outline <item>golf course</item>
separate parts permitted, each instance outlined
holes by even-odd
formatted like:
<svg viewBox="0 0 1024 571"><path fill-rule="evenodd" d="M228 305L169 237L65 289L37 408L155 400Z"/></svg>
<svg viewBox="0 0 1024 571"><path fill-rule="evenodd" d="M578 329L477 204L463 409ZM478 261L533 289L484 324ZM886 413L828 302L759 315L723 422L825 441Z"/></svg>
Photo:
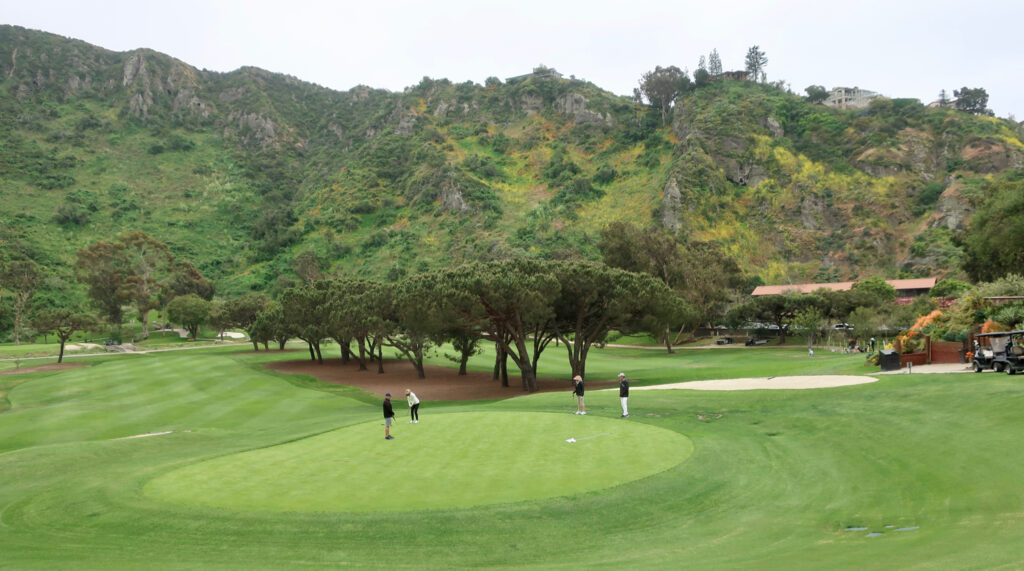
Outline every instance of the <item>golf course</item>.
<svg viewBox="0 0 1024 571"><path fill-rule="evenodd" d="M441 401L424 398L418 424L408 424L404 389L417 390L417 378L368 390L377 369L360 372L362 388L267 366L305 358L305 347L294 343L292 351L253 351L246 345L124 355L70 357L62 369L33 370L55 359L0 365L0 569L208 569L541 567L545 568L862 569L1020 569L1024 553L1024 378L991 372L881 375L859 355L772 346L677 350L595 347L587 362L587 381L612 381L621 370L631 378L630 417L622 419L617 390L587 389L587 416L576 415L562 348L550 350L539 363L540 379L566 379L564 391L522 393L513 379L509 398ZM829 388L774 390L647 389L687 381L813 375L877 377L877 381ZM395 440L385 441L380 395L395 394ZM489 373L495 356L486 351L470 360L470 370ZM429 364L454 366L439 354Z"/></svg>

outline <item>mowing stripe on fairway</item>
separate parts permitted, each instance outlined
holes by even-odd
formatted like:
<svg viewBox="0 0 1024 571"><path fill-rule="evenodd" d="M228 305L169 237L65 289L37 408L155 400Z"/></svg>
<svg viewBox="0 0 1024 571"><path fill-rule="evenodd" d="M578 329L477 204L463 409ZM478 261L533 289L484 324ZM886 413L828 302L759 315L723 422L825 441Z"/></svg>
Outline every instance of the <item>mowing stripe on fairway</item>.
<svg viewBox="0 0 1024 571"><path fill-rule="evenodd" d="M380 419L290 443L201 462L158 477L146 485L145 494L164 501L248 510L291 511L383 511L460 508L572 495L606 488L664 471L684 461L693 451L691 440L676 432L627 420L544 413L473 412L432 415L416 425L398 423L391 429L397 439L385 441Z"/></svg>

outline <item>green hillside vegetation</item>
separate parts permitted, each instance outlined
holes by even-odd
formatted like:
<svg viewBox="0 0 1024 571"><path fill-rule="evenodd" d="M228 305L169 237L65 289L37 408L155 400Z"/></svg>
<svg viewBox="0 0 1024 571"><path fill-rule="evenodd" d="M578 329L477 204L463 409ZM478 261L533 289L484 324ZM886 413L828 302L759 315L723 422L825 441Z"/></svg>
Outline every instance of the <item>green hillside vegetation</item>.
<svg viewBox="0 0 1024 571"><path fill-rule="evenodd" d="M250 291L279 292L313 273L391 279L464 262L524 256L546 259L600 259L599 233L613 222L660 225L691 241L713 242L730 254L749 277L768 283L933 275L964 277L962 238L987 182L1021 166L1024 149L1016 123L901 99L878 99L865 111L830 110L771 84L725 79L692 84L677 97L664 124L659 110L542 67L514 81L490 78L482 85L427 78L398 94L361 86L343 93L251 67L227 73L209 72L147 49L118 53L46 33L4 25L0 29L0 197L0 236L7 259L32 258L47 270L49 295L67 297L77 250L130 229L141 230L168 246L177 259L190 261L228 297Z"/></svg>

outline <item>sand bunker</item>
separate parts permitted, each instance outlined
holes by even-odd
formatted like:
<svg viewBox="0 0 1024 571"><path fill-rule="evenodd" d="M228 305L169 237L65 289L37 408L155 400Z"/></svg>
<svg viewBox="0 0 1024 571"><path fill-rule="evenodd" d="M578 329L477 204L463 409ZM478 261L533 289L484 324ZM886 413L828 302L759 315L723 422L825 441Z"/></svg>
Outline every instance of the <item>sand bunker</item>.
<svg viewBox="0 0 1024 571"><path fill-rule="evenodd" d="M631 390L685 389L694 390L746 390L769 389L805 389L828 388L855 385L876 382L877 378L866 376L832 375L819 375L817 376L786 376L695 381L640 387L632 387Z"/></svg>

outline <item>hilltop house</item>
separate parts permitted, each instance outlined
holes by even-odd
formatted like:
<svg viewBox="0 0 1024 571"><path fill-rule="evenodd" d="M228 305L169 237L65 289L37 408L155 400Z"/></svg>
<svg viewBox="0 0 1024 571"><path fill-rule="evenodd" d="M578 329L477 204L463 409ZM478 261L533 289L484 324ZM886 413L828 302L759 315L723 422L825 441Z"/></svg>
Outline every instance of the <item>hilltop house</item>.
<svg viewBox="0 0 1024 571"><path fill-rule="evenodd" d="M827 106L842 109L864 109L868 107L873 99L881 97L879 93L861 89L857 87L852 88L844 87L834 87L829 93L823 104Z"/></svg>

